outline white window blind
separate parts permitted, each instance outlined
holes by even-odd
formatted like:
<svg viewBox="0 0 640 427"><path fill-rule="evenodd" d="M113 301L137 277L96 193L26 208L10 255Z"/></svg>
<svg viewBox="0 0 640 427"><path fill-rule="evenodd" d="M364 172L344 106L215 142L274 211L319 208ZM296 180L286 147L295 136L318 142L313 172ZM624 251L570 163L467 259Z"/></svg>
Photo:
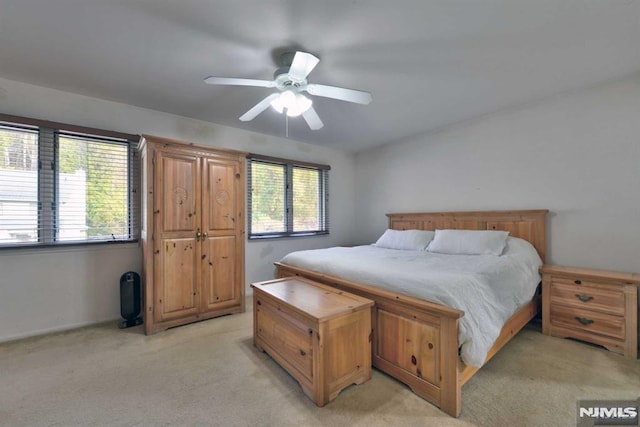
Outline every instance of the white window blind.
<svg viewBox="0 0 640 427"><path fill-rule="evenodd" d="M326 187L326 171L319 169L306 167L292 166L292 189L291 194L292 198L291 205L293 208L293 232L321 232L325 231L325 221L324 214L326 203L324 199L324 194Z"/></svg>
<svg viewBox="0 0 640 427"><path fill-rule="evenodd" d="M38 126L3 121L0 114L0 147L2 151L0 159L0 247L34 246L76 243L132 241L138 238L139 230L140 202L137 192L140 179L139 164L136 145L132 138L122 138L67 130L76 126L62 125L58 129L54 123L24 119L27 123L40 122Z"/></svg>
<svg viewBox="0 0 640 427"><path fill-rule="evenodd" d="M251 171L250 173L252 185L250 193L251 201L250 205L251 231L251 235L278 234L287 232L286 210L285 206L286 198L286 165L255 161L251 161L250 166Z"/></svg>
<svg viewBox="0 0 640 427"><path fill-rule="evenodd" d="M38 206L38 166L39 162L38 153L38 137L39 133L37 128L11 126L1 125L0 130L0 244L9 243L15 244L37 242L38 238L39 211Z"/></svg>
<svg viewBox="0 0 640 427"><path fill-rule="evenodd" d="M328 205L328 176L329 166L311 164L251 155L248 164L248 195L249 239L259 238L305 236L329 233Z"/></svg>
<svg viewBox="0 0 640 427"><path fill-rule="evenodd" d="M57 240L62 241L93 240L120 240L129 238L128 161L128 143L124 141L107 140L78 135L59 133L58 138L57 163L58 167L57 184L57 203L58 209Z"/></svg>

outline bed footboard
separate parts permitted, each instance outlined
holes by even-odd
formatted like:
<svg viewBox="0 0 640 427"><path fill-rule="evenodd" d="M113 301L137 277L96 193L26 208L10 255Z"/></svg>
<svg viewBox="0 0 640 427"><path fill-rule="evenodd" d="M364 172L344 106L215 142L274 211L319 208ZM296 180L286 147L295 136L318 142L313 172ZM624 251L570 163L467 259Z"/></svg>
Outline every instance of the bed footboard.
<svg viewBox="0 0 640 427"><path fill-rule="evenodd" d="M437 406L450 415L457 417L461 410L461 387L458 350L458 320L465 314L461 311L426 301L398 294L283 264L276 263L276 274L278 278L290 276L302 276L374 300L375 304L372 311L372 362L374 367L388 374L409 386L414 393Z"/></svg>

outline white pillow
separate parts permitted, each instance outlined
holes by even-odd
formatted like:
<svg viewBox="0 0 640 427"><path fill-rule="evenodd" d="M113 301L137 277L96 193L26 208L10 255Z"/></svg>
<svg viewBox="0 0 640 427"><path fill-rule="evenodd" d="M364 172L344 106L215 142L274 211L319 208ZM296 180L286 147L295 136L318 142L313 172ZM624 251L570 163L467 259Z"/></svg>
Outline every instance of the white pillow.
<svg viewBox="0 0 640 427"><path fill-rule="evenodd" d="M508 235L508 231L478 230L450 230L436 230L435 235L427 250L433 252L447 254L476 255L501 255L505 247Z"/></svg>
<svg viewBox="0 0 640 427"><path fill-rule="evenodd" d="M433 238L435 233L433 231L415 230L397 230L387 229L375 244L376 247L392 249L407 250L425 250L429 243Z"/></svg>

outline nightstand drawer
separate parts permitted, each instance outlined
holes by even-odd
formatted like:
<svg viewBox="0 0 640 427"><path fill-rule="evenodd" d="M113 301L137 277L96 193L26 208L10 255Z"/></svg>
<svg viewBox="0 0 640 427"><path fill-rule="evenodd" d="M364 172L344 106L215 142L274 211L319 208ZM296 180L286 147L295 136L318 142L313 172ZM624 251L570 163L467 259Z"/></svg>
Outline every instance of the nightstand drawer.
<svg viewBox="0 0 640 427"><path fill-rule="evenodd" d="M573 280L553 278L551 282L551 302L559 304L568 305L579 308L599 311L616 315L623 316L625 311L625 302L624 293L620 287L594 284L587 282L580 284L575 284Z"/></svg>
<svg viewBox="0 0 640 427"><path fill-rule="evenodd" d="M621 317L588 310L578 309L571 307L554 304L552 302L550 311L551 317L551 323L553 326L574 328L611 337L622 340L625 338L625 318Z"/></svg>

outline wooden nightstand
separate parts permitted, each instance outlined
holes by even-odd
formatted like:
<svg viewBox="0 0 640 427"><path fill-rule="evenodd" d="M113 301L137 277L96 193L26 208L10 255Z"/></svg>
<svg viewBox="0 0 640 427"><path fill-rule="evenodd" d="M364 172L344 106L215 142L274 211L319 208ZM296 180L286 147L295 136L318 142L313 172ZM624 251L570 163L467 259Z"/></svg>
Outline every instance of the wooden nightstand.
<svg viewBox="0 0 640 427"><path fill-rule="evenodd" d="M637 358L638 332L638 287L640 283L640 275L636 274L549 265L544 265L541 269L542 276L543 326L543 334L559 337L569 337L601 345L610 350L630 358Z"/></svg>

